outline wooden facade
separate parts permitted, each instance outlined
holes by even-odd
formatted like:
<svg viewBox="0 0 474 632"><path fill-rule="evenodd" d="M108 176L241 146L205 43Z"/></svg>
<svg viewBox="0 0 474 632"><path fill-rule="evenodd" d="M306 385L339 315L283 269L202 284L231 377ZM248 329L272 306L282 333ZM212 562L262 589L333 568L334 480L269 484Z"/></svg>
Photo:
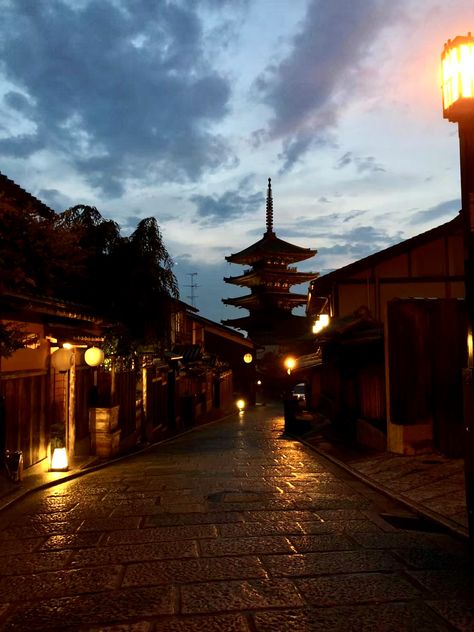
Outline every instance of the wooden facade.
<svg viewBox="0 0 474 632"><path fill-rule="evenodd" d="M387 326L389 357L389 389L392 394L390 402L390 418L393 425L406 427L406 434L412 433L412 445L417 452L435 449L450 457L460 457L463 453L463 409L462 368L467 366L467 318L463 301L454 299L435 300L431 299L402 299L393 301L388 305Z"/></svg>
<svg viewBox="0 0 474 632"><path fill-rule="evenodd" d="M464 285L463 236L461 217L457 216L449 222L321 277L311 283L307 311L310 318L316 318L322 307L329 309L333 322L353 317L362 309L383 326L384 352L377 362L368 365L362 357L354 364L350 361L336 371L343 386L339 386L338 397L350 401L354 391L358 402L356 412L362 423L371 423L379 442L382 431L387 449L399 453L415 453L434 449L453 456L460 453L460 430L462 423L460 384L466 333L463 312ZM335 369L329 365L318 370L327 375L318 377L319 388L324 392L324 384ZM357 373L355 388L347 376L351 365ZM315 340L322 341L330 335L332 325Z"/></svg>
<svg viewBox="0 0 474 632"><path fill-rule="evenodd" d="M145 353L132 359L107 358L107 366L92 368L85 363L84 352L89 345L101 346L108 324L89 308L55 298L8 293L0 289L0 322L18 324L32 344L15 352L9 357L0 357L0 450L23 451L24 466L28 467L47 459L53 444L65 444L69 457L89 455L107 456L132 447L138 440L153 440L160 436L176 433L185 427L230 410L233 391L231 367L224 361L206 356L206 333L212 325L211 320L198 324L190 318L197 309L169 296L162 307L167 319L158 347L160 358ZM40 217L54 217L53 211L0 173L0 188L3 195L3 203L20 215L26 206L31 207ZM171 359L176 345L194 345L200 349L200 362L179 364ZM214 323L221 340L229 341L244 354L252 345L241 336ZM72 362L64 371L53 368L52 358L56 351L63 352L64 347L71 349Z"/></svg>

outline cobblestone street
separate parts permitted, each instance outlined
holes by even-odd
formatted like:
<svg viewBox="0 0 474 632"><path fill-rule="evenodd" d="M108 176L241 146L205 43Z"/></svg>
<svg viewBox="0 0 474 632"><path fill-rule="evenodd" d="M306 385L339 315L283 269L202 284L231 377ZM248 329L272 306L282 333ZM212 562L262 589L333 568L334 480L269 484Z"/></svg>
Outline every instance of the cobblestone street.
<svg viewBox="0 0 474 632"><path fill-rule="evenodd" d="M304 445L284 437L281 407L266 406L227 418L81 477L32 494L0 513L0 630L94 630L146 632L209 632L397 631L425 631L474 630L474 578L466 543L447 534L399 528L390 516L399 516L399 524L411 523L408 510L362 483Z"/></svg>

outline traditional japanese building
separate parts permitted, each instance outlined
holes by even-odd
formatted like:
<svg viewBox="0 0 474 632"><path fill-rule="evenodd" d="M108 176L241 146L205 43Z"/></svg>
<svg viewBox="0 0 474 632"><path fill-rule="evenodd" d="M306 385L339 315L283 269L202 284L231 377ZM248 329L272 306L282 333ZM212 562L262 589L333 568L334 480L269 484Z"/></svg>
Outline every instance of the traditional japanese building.
<svg viewBox="0 0 474 632"><path fill-rule="evenodd" d="M299 272L296 267L288 267L293 263L306 260L314 256L317 251L313 249L300 247L278 238L273 229L273 204L271 182L269 177L266 204L266 231L260 240L241 251L226 257L227 262L252 266L239 276L223 278L225 282L250 289L250 293L234 298L223 299L222 303L249 310L249 315L240 318L224 320L223 324L246 331L252 340L262 346L282 344L306 332L307 328L307 321L305 317L292 314L292 309L306 303L307 295L289 292L292 286L315 279L319 274L312 272Z"/></svg>

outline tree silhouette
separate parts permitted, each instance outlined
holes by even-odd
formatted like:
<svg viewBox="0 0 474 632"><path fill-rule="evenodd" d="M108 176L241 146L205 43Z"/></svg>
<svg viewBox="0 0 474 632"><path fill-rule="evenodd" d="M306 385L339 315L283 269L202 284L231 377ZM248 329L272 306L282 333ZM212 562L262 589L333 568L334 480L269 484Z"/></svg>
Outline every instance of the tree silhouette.
<svg viewBox="0 0 474 632"><path fill-rule="evenodd" d="M144 345L159 349L165 333L169 328L169 305L171 300L179 296L177 282L172 270L173 263L164 243L157 221L152 217L141 220L130 237L121 236L119 224L105 217L93 206L77 205L59 214L39 215L34 208L19 209L15 204L2 199L0 205L0 293L32 294L67 300L89 306L112 323L111 333L117 351L125 354ZM0 324L0 348L9 351L22 345L20 334Z"/></svg>

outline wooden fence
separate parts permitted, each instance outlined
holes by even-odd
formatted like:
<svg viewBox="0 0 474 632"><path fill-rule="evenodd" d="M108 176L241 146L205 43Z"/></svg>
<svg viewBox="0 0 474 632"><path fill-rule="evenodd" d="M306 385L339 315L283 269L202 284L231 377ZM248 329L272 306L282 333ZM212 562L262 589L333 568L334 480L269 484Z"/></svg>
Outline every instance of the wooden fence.
<svg viewBox="0 0 474 632"><path fill-rule="evenodd" d="M49 374L45 371L34 371L26 373L13 375L3 375L0 380L0 393L4 399L4 419L5 427L0 430L4 437L4 447L8 450L23 450L24 467L31 466L46 457L49 438L50 410L50 381Z"/></svg>
<svg viewBox="0 0 474 632"><path fill-rule="evenodd" d="M156 433L157 428L163 436L173 434L197 422L213 409L228 411L232 406L232 371L225 372L216 378L211 370L195 376L178 375L168 368L147 367L142 374L142 369L131 369L111 371L77 365L74 372L74 397L70 403L74 411L75 448L83 455L90 449L89 434L89 410L91 406L107 407L119 405L119 423L122 441L136 434L148 435L148 440L158 438ZM0 375L0 449L22 450L25 468L47 458L52 429L65 423L69 373L42 371L32 371ZM144 377L143 392L144 419L142 424L142 394L137 388Z"/></svg>

